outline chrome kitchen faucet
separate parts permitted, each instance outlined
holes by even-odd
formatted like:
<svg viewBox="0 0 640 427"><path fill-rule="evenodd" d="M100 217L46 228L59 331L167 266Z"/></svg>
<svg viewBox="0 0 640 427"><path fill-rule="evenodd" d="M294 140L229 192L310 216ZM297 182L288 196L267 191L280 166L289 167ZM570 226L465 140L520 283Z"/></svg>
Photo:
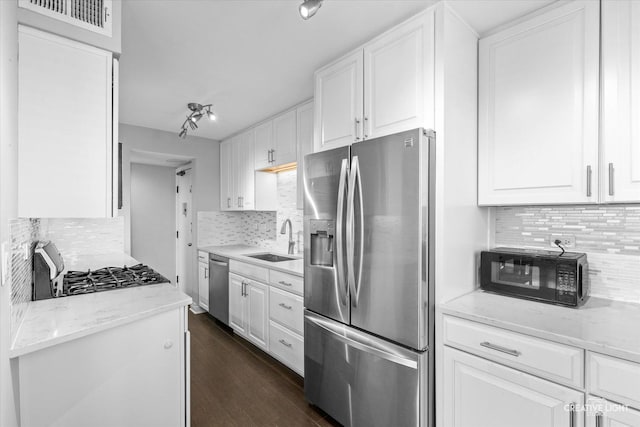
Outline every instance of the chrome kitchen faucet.
<svg viewBox="0 0 640 427"><path fill-rule="evenodd" d="M289 235L288 250L288 254L293 254L294 252L294 248L295 242L292 237L292 225L291 221L288 217L283 223L283 224L280 231L281 235L286 233L286 229L287 223L289 226Z"/></svg>

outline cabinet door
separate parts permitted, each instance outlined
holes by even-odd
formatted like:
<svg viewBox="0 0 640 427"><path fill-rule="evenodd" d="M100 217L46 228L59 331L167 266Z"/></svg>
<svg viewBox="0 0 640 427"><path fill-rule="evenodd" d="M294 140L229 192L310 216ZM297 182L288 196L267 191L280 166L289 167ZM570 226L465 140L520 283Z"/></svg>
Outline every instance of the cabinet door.
<svg viewBox="0 0 640 427"><path fill-rule="evenodd" d="M241 141L240 136L235 136L230 140L231 152L231 169L230 173L231 189L231 205L233 210L239 210L241 205L240 198L240 194L242 190L243 182L243 176L240 172L243 167L243 161L241 155Z"/></svg>
<svg viewBox="0 0 640 427"><path fill-rule="evenodd" d="M640 122L638 118L640 114L640 24L640 1L618 0L602 2L602 64L603 68L602 89L602 172L602 200L609 202L640 202Z"/></svg>
<svg viewBox="0 0 640 427"><path fill-rule="evenodd" d="M22 356L19 360L19 382L21 427L59 426L72 427L94 426L99 427L136 427L141 426L168 427L185 426L185 365L188 361L185 352L184 308L182 307L82 337Z"/></svg>
<svg viewBox="0 0 640 427"><path fill-rule="evenodd" d="M304 195L303 188L304 184L303 177L303 164L304 156L313 152L313 101L311 101L297 108L297 151L297 200L296 205L297 209L303 209L304 205Z"/></svg>
<svg viewBox="0 0 640 427"><path fill-rule="evenodd" d="M113 61L111 52L19 25L18 156L18 216L23 217L108 217L112 215L113 168L112 111L112 81Z"/></svg>
<svg viewBox="0 0 640 427"><path fill-rule="evenodd" d="M198 262L198 273L199 295L199 306L208 311L209 307L209 301L208 303L209 295L209 270L207 263Z"/></svg>
<svg viewBox="0 0 640 427"><path fill-rule="evenodd" d="M593 396L589 396L587 404L586 427L636 427L640 426L640 411L635 410L625 406L603 399Z"/></svg>
<svg viewBox="0 0 640 427"><path fill-rule="evenodd" d="M248 339L267 352L269 339L268 335L269 329L268 313L269 303L269 287L261 283L253 281L248 281L246 288L247 333Z"/></svg>
<svg viewBox="0 0 640 427"><path fill-rule="evenodd" d="M255 207L255 187L254 138L254 132L251 130L240 135L239 157L238 172L241 182L238 195L240 199L239 201L241 210L253 210Z"/></svg>
<svg viewBox="0 0 640 427"><path fill-rule="evenodd" d="M363 95L363 50L358 51L332 64L317 71L315 75L314 109L315 113L314 128L314 151L319 151L347 145L362 139Z"/></svg>
<svg viewBox="0 0 640 427"><path fill-rule="evenodd" d="M272 122L271 120L263 124L259 125L254 128L255 142L255 152L254 156L256 169L263 169L271 166L271 161L270 150L274 149L272 141L273 131Z"/></svg>
<svg viewBox="0 0 640 427"><path fill-rule="evenodd" d="M469 354L445 346L444 355L444 425L452 427L547 427L584 426L583 412L571 411L570 404L583 406L584 398L582 393ZM573 416L575 423L570 423Z"/></svg>
<svg viewBox="0 0 640 427"><path fill-rule="evenodd" d="M599 1L572 1L479 41L479 119L478 200L481 205L584 203L598 202L599 36Z"/></svg>
<svg viewBox="0 0 640 427"><path fill-rule="evenodd" d="M273 141L275 146L275 150L272 155L273 166L277 166L296 161L296 117L296 111L292 110L273 119Z"/></svg>
<svg viewBox="0 0 640 427"><path fill-rule="evenodd" d="M243 281L247 281L240 276L230 273L229 276L229 326L233 329L236 334L247 337L247 325L245 304L244 287Z"/></svg>
<svg viewBox="0 0 640 427"><path fill-rule="evenodd" d="M232 167L232 153L231 140L220 142L220 210L232 210L232 179L231 175Z"/></svg>
<svg viewBox="0 0 640 427"><path fill-rule="evenodd" d="M434 102L432 92L427 96L426 90L430 88L429 81L433 82L433 73L426 70L433 70L434 60L434 14L426 14L387 33L364 48L364 109L363 138L368 139L425 126L425 103Z"/></svg>

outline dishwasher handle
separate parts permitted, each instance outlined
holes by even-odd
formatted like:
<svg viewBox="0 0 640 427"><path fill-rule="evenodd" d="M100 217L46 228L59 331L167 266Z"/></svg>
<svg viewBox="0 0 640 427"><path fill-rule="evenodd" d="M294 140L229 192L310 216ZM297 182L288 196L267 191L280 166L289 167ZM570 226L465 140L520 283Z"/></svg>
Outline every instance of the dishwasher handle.
<svg viewBox="0 0 640 427"><path fill-rule="evenodd" d="M223 267L228 267L228 263L218 261L210 260L209 262L212 264L217 265Z"/></svg>

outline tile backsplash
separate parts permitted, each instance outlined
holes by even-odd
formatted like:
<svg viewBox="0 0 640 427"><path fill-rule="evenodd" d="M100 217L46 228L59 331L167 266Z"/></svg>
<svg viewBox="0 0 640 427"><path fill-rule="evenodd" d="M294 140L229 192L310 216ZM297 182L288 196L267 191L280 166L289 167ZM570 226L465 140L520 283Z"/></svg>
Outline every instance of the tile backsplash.
<svg viewBox="0 0 640 427"><path fill-rule="evenodd" d="M570 235L575 236L576 246L567 250L587 253L592 295L621 300L640 303L640 205L606 205L590 206L550 206L500 207L496 208L495 223L495 246L502 246L552 250L549 243L549 235L562 236Z"/></svg>
<svg viewBox="0 0 640 427"><path fill-rule="evenodd" d="M302 250L302 237L303 215L302 211L296 208L296 180L297 175L296 170L278 173L277 182L278 212L249 211L245 212L198 212L198 246L212 246L236 244L243 244L260 247L278 252L288 252L288 231L284 234L279 233L283 223L287 218L291 219L293 230L293 238L296 243L295 252Z"/></svg>

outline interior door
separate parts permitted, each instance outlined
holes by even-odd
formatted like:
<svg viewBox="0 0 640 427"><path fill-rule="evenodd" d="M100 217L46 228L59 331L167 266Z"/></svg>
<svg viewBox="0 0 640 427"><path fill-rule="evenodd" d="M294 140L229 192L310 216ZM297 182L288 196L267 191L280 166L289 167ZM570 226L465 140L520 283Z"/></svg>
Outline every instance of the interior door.
<svg viewBox="0 0 640 427"><path fill-rule="evenodd" d="M426 198L422 193L427 185L420 166L426 147L421 147L422 142L421 131L414 130L353 145L350 178L348 207L354 206L346 215L353 218L353 230L351 247L348 251L349 276L351 299L351 325L416 349L426 348L425 328L421 327L427 304L426 267L423 263L425 251L426 208L423 204Z"/></svg>
<svg viewBox="0 0 640 427"><path fill-rule="evenodd" d="M195 249L193 245L193 223L192 200L192 171L190 163L188 166L182 167L177 169L176 182L178 190L177 197L177 210L176 214L177 230L177 245L176 249L177 259L177 285L182 292L194 297L197 295L195 281L196 262Z"/></svg>

